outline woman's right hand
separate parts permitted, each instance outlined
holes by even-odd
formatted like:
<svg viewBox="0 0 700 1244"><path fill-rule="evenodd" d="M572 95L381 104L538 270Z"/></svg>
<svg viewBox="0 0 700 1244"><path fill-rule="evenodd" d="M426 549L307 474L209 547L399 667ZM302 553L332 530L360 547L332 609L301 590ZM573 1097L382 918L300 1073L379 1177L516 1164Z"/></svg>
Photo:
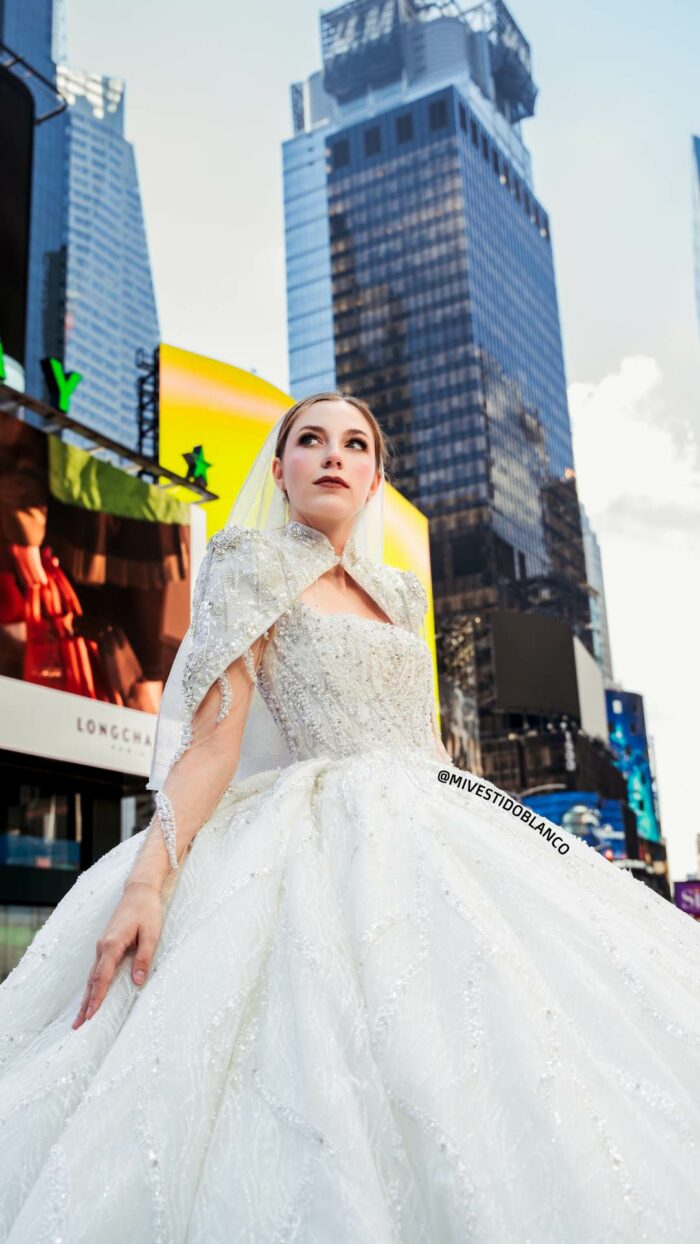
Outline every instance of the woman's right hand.
<svg viewBox="0 0 700 1244"><path fill-rule="evenodd" d="M125 886L123 895L96 947L96 953L79 1011L71 1027L77 1029L96 1012L104 998L116 971L126 952L134 948L135 954L132 970L132 980L139 986L144 983L162 930L163 915L160 891L157 886L146 882L134 881Z"/></svg>

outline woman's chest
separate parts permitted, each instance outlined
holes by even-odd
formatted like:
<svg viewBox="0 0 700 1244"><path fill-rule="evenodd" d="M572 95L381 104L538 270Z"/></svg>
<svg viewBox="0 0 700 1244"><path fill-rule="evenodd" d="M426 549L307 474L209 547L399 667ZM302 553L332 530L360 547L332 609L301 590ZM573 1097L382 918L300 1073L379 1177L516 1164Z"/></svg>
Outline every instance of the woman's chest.
<svg viewBox="0 0 700 1244"><path fill-rule="evenodd" d="M276 621L258 672L258 686L266 702L292 744L295 736L309 744L327 743L332 735L341 751L355 750L366 740L375 745L381 738L423 740L429 723L433 692L432 660L425 642L401 627L355 615L321 615L300 599Z"/></svg>

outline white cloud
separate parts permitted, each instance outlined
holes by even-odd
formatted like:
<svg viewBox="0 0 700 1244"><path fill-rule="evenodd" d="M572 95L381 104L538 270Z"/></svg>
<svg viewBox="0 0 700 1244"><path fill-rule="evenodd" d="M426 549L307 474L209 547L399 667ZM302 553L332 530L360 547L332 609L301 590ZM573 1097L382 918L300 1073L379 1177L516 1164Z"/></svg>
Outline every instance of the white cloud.
<svg viewBox="0 0 700 1244"><path fill-rule="evenodd" d="M679 880L697 867L695 837L700 831L695 785L699 751L697 709L699 701L697 601L700 565L700 476L697 470L697 449L689 432L684 451L678 445L677 424L672 433L662 370L653 358L639 355L623 358L617 371L596 382L571 383L569 393L578 489L601 547L615 678L626 688L644 696L647 728L654 745L663 833L667 841L672 879Z"/></svg>

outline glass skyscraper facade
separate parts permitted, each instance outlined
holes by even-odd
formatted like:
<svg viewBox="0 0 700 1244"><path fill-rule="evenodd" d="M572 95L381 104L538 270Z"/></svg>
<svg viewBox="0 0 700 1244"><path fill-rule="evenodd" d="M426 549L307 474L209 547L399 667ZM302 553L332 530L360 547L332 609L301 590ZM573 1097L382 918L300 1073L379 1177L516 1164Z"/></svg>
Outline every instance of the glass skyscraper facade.
<svg viewBox="0 0 700 1244"><path fill-rule="evenodd" d="M134 150L124 136L125 83L121 80L58 66L57 81L62 95L68 100L67 253L66 323L64 365L66 371L79 371L83 378L72 399L71 412L78 421L100 430L128 448L138 447L137 349L151 354L159 343L159 328Z"/></svg>
<svg viewBox="0 0 700 1244"><path fill-rule="evenodd" d="M298 396L335 388L336 378L333 304L326 168L325 133L320 131L302 134L283 147L283 171L285 194L286 262L288 331L291 393Z"/></svg>
<svg viewBox="0 0 700 1244"><path fill-rule="evenodd" d="M124 81L55 63L66 52L62 5L50 0L0 0L0 39L58 90L69 106L57 116L34 126L24 388L28 394L53 403L41 361L52 356L61 361L65 372L79 372L83 378L72 396L70 413L76 420L104 433L129 449L138 447L137 349L151 355L159 343L159 328L134 150L124 135ZM57 95L19 64L13 69L27 84L35 98L37 119L57 106ZM64 439L82 443L76 433L63 432ZM27 412L28 421L41 423L40 417Z"/></svg>
<svg viewBox="0 0 700 1244"><path fill-rule="evenodd" d="M612 685L614 681L611 647L609 633L601 554L599 543L590 522L585 506L581 503L580 508L584 541L584 548L586 563L586 576L590 591L590 603L592 634L595 656L604 675L606 687Z"/></svg>
<svg viewBox="0 0 700 1244"><path fill-rule="evenodd" d="M291 89L295 134L284 146L286 250L291 391L297 397L331 386L366 398L399 452L393 483L429 517L439 655L446 652L457 629L471 657L472 678L461 664L460 683L468 701L476 688L482 745L508 731L507 714L495 712L488 615L493 609L537 610L561 619L595 656L581 516L577 498L549 216L533 189L530 159L521 137L521 120L533 114L536 91L531 75L529 47L504 4L491 0L464 13L436 17L431 4L355 0L321 16L324 69Z"/></svg>

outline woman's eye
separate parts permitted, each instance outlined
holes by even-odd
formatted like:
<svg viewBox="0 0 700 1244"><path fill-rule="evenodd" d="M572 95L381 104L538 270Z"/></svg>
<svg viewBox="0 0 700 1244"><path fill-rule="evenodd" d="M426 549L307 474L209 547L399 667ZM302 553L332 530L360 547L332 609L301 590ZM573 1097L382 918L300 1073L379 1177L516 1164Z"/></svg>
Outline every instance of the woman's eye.
<svg viewBox="0 0 700 1244"><path fill-rule="evenodd" d="M318 439L316 434L309 432L302 434L299 438L299 444L305 443L308 438ZM347 444L359 444L362 449L367 449L367 443L358 437L353 437Z"/></svg>

